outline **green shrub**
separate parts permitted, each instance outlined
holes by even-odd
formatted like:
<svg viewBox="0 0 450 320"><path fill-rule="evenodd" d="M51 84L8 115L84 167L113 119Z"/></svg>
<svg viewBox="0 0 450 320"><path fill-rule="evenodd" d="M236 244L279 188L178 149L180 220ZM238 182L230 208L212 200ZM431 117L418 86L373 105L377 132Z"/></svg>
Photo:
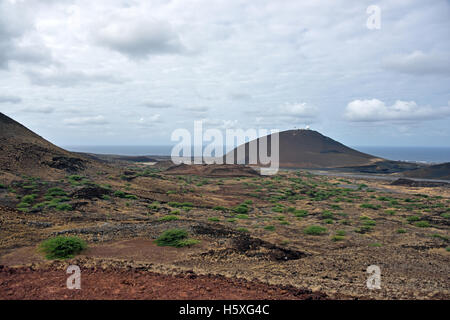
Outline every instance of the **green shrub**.
<svg viewBox="0 0 450 320"><path fill-rule="evenodd" d="M49 196L65 196L68 194L65 191L60 188L56 187L52 188L49 188L47 191L46 195Z"/></svg>
<svg viewBox="0 0 450 320"><path fill-rule="evenodd" d="M160 208L160 203L156 201L153 202L153 203L147 206L150 209L155 210L159 210Z"/></svg>
<svg viewBox="0 0 450 320"><path fill-rule="evenodd" d="M432 234L431 237L440 239L445 241L449 241L449 237L443 235L437 234Z"/></svg>
<svg viewBox="0 0 450 320"><path fill-rule="evenodd" d="M323 222L327 224L333 224L334 222L334 220L332 219L324 219Z"/></svg>
<svg viewBox="0 0 450 320"><path fill-rule="evenodd" d="M416 215L415 215L408 217L406 220L409 222L415 222L420 220L420 217Z"/></svg>
<svg viewBox="0 0 450 320"><path fill-rule="evenodd" d="M389 210L385 210L385 212L387 215L391 215L391 216L396 214L396 211L395 210L387 209Z"/></svg>
<svg viewBox="0 0 450 320"><path fill-rule="evenodd" d="M210 221L215 222L217 222L221 220L217 217L211 217L207 219Z"/></svg>
<svg viewBox="0 0 450 320"><path fill-rule="evenodd" d="M246 214L237 214L235 217L238 219L248 219L248 215Z"/></svg>
<svg viewBox="0 0 450 320"><path fill-rule="evenodd" d="M126 194L124 197L124 198L129 199L133 199L135 200L139 198L135 195L131 194Z"/></svg>
<svg viewBox="0 0 450 320"><path fill-rule="evenodd" d="M247 204L243 204L239 205L233 208L233 211L240 214L247 214L249 210Z"/></svg>
<svg viewBox="0 0 450 320"><path fill-rule="evenodd" d="M425 228L430 227L430 226L429 222L425 221L417 221L419 222L415 222L414 224L416 227Z"/></svg>
<svg viewBox="0 0 450 320"><path fill-rule="evenodd" d="M116 197L123 198L125 198L126 194L125 192L118 190L116 191L115 191L113 195Z"/></svg>
<svg viewBox="0 0 450 320"><path fill-rule="evenodd" d="M324 211L322 214L322 219L332 219L334 216L334 214L330 211Z"/></svg>
<svg viewBox="0 0 450 320"><path fill-rule="evenodd" d="M67 237L59 236L54 238L43 241L40 246L40 250L44 253L47 259L64 259L73 258L77 254L81 252L87 248L86 244L83 240L76 237Z"/></svg>
<svg viewBox="0 0 450 320"><path fill-rule="evenodd" d="M250 231L246 228L240 227L242 228L238 228L237 231L245 233L248 233Z"/></svg>
<svg viewBox="0 0 450 320"><path fill-rule="evenodd" d="M311 225L313 226L308 226L308 227L304 229L304 233L310 235L321 235L327 232L327 229L324 227L323 227L316 225Z"/></svg>
<svg viewBox="0 0 450 320"><path fill-rule="evenodd" d="M162 217L157 220L160 221L167 221L180 220L178 219L180 218L175 215L168 215L163 217Z"/></svg>
<svg viewBox="0 0 450 320"><path fill-rule="evenodd" d="M404 229L399 229L398 228L397 233L402 234L408 232Z"/></svg>
<svg viewBox="0 0 450 320"><path fill-rule="evenodd" d="M297 217L300 218L304 217L308 215L308 211L306 210L298 209L296 210L295 210L293 214Z"/></svg>
<svg viewBox="0 0 450 320"><path fill-rule="evenodd" d="M337 230L336 233L336 235L341 236L345 236L346 234L347 233L343 230Z"/></svg>
<svg viewBox="0 0 450 320"><path fill-rule="evenodd" d="M341 241L345 239L345 237L343 236L335 235L330 239L335 242L337 241Z"/></svg>
<svg viewBox="0 0 450 320"><path fill-rule="evenodd" d="M216 206L211 209L221 211L225 211L228 209L222 206Z"/></svg>
<svg viewBox="0 0 450 320"><path fill-rule="evenodd" d="M372 243L368 245L371 247L382 247L382 244L380 243Z"/></svg>
<svg viewBox="0 0 450 320"><path fill-rule="evenodd" d="M71 211L73 209L71 205L66 203L59 203L61 204L57 204L55 208L60 211Z"/></svg>
<svg viewBox="0 0 450 320"><path fill-rule="evenodd" d="M271 225L268 225L264 227L265 230L274 231L275 230L275 226Z"/></svg>
<svg viewBox="0 0 450 320"><path fill-rule="evenodd" d="M190 246L195 244L199 242L198 240L192 239L188 239L188 234L186 230L180 229L170 229L165 231L164 231L155 241L158 246L168 246L179 247Z"/></svg>
<svg viewBox="0 0 450 320"><path fill-rule="evenodd" d="M225 221L232 223L233 223L238 219L234 218L229 218Z"/></svg>

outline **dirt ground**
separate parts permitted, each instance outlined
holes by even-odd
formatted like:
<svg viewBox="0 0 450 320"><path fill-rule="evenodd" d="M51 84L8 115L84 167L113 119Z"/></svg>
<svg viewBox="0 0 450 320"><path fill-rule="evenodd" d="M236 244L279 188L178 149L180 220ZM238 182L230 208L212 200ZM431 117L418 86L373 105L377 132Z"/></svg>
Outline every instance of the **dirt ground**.
<svg viewBox="0 0 450 320"><path fill-rule="evenodd" d="M159 300L177 300L184 299L195 300L199 299L214 300L231 300L235 299L258 300L263 299L267 300L325 299L325 295L291 287L273 286L256 282L250 282L243 279L230 279L220 276L198 276L193 273L180 274L175 276L159 274L135 269L129 270L123 270L111 268L107 270L97 269L81 269L81 289L67 289L66 284L67 275L63 269L54 268L33 270L29 268L14 268L2 267L0 271L0 299L49 299L53 300L84 299L136 299Z"/></svg>

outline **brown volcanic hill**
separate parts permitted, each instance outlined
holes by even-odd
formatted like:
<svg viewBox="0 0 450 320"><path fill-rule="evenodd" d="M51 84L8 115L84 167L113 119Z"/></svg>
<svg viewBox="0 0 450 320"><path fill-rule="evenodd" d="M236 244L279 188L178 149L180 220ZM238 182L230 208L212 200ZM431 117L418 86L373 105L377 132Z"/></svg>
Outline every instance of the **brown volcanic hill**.
<svg viewBox="0 0 450 320"><path fill-rule="evenodd" d="M328 137L324 136L317 131L300 129L298 130L292 130L284 131L279 133L279 153L280 167L289 168L337 168L342 167L365 166L384 160L358 151L350 148ZM245 163L248 164L248 156L249 142L244 145L246 153ZM269 135L267 140L268 148L271 151L271 135ZM235 152L235 159L237 159L237 148L230 152ZM259 146L260 137L257 140Z"/></svg>
<svg viewBox="0 0 450 320"><path fill-rule="evenodd" d="M57 177L63 174L78 172L84 170L91 161L76 154L69 152L54 145L17 122L0 112L0 171L7 172L16 175L23 174L31 176L46 177Z"/></svg>
<svg viewBox="0 0 450 320"><path fill-rule="evenodd" d="M425 168L422 168L405 172L402 173L403 176L413 178L427 179L431 179L450 180L450 162L442 163L443 164L432 165Z"/></svg>

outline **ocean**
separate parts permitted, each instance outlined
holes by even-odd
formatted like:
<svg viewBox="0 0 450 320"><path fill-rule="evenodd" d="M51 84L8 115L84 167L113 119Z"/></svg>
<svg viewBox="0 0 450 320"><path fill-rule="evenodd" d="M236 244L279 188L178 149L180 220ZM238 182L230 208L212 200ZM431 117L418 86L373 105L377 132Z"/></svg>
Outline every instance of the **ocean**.
<svg viewBox="0 0 450 320"><path fill-rule="evenodd" d="M450 147L398 147L366 146L356 146L351 148L353 148L362 152L391 160L406 161L429 163L437 163L450 162ZM103 145L101 146L64 146L64 148L71 151L104 154L129 155L150 155L169 156L173 147L169 145L139 146L111 146Z"/></svg>

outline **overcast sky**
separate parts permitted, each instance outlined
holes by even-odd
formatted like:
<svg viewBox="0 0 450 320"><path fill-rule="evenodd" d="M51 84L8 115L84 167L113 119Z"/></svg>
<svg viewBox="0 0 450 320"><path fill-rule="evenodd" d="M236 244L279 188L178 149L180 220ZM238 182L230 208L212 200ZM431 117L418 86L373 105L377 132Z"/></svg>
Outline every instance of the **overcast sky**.
<svg viewBox="0 0 450 320"><path fill-rule="evenodd" d="M309 127L348 145L433 146L450 146L450 2L411 0L379 1L343 0L317 1L246 0L114 1L0 0L0 111L13 118L58 145L149 145L169 143L172 131L177 128L192 129L194 120L204 119L206 126L221 128L246 128L287 129ZM366 22L370 15L365 11L370 4L381 8L381 29L368 29Z"/></svg>

